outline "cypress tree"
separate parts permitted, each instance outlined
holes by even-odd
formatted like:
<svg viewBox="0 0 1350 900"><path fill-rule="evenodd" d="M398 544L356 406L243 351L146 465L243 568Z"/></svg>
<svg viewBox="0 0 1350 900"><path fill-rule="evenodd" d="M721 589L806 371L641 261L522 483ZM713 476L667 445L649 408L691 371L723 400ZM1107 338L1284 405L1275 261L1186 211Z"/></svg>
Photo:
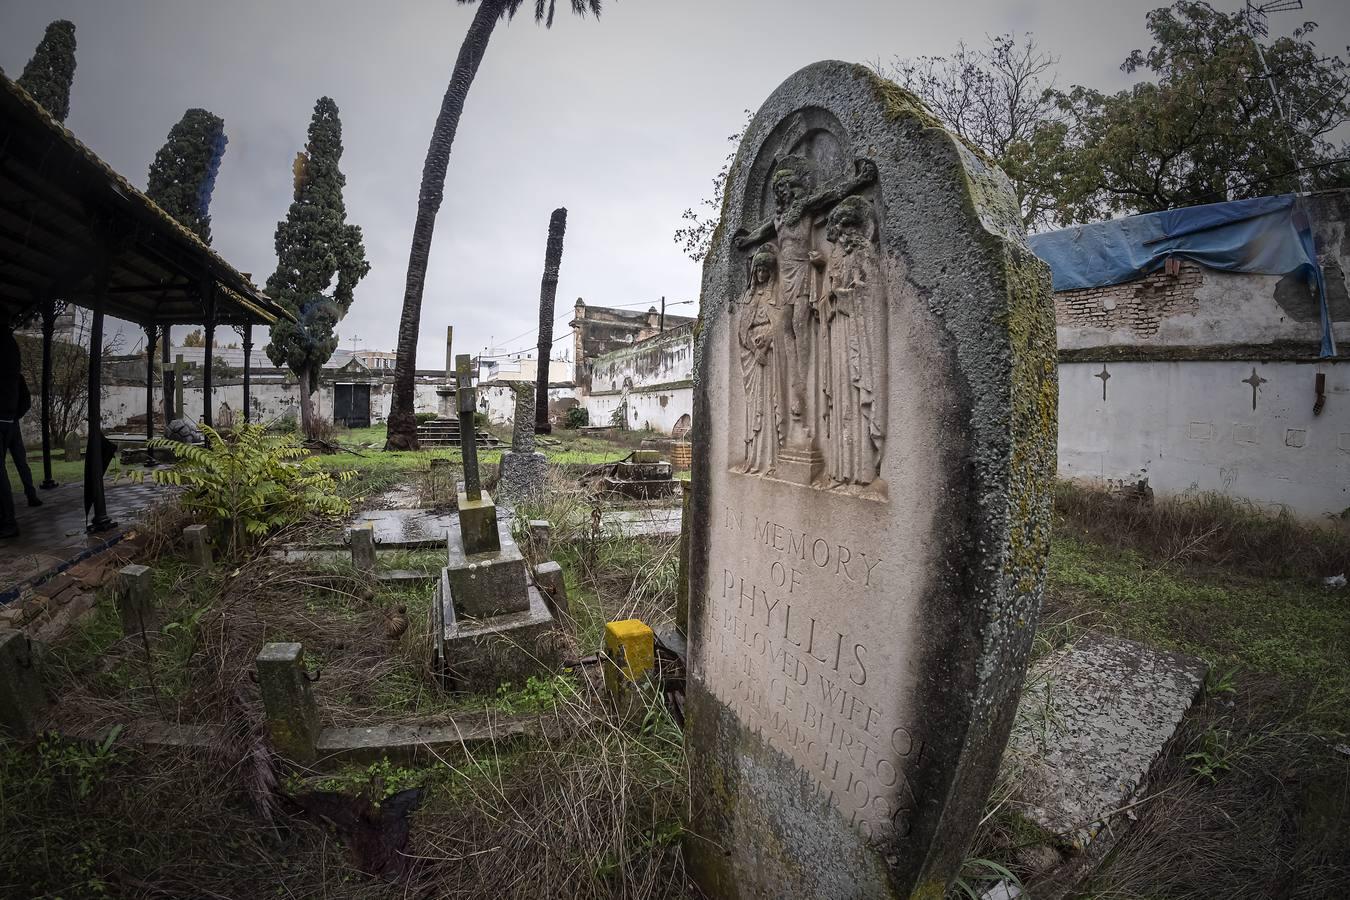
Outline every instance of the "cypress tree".
<svg viewBox="0 0 1350 900"><path fill-rule="evenodd" d="M227 142L223 120L205 109L194 108L186 111L181 119L171 128L166 142L157 153L150 167L146 195L208 245L211 241L209 208L216 178Z"/></svg>
<svg viewBox="0 0 1350 900"><path fill-rule="evenodd" d="M49 24L33 56L26 65L17 83L57 121L64 123L69 111L70 92L76 67L75 51L76 45L74 24L67 20L56 20Z"/></svg>
<svg viewBox="0 0 1350 900"><path fill-rule="evenodd" d="M360 227L347 224L342 192L346 181L338 166L343 152L338 108L331 98L321 97L316 103L309 129L306 149L297 157L294 167L294 198L286 217L278 223L274 238L278 261L276 272L267 280L266 293L296 316L295 323L280 318L272 328L266 353L275 366L287 366L300 380L302 426L307 435L313 435L311 393L317 389L319 371L337 347L336 324L351 307L355 285L369 272Z"/></svg>

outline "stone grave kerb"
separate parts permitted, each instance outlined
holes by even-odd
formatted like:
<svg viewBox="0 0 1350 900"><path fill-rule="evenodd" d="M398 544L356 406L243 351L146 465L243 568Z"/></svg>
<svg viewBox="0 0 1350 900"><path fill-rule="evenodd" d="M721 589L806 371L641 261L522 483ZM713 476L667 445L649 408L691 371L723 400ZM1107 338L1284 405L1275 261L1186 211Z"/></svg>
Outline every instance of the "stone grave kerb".
<svg viewBox="0 0 1350 900"><path fill-rule="evenodd" d="M913 95L858 65L828 60L799 70L775 90L750 122L729 173L723 220L705 261L695 350L689 580L690 645L686 735L693 809L686 855L691 873L711 897L944 896L983 812L1013 718L1040 605L1049 543L1057 410L1054 320L1047 269L1027 250L1017 202L1003 173L941 126ZM788 328L778 316L800 312L802 331L821 343L792 372L757 379ZM862 347L883 359L871 383L839 381L826 353L838 327L841 353ZM782 292L803 286L788 306L756 303L756 286ZM802 452L753 427L765 420L804 440ZM848 316L876 316L881 327L849 329ZM751 393L756 392L765 415L753 416ZM832 426L856 442L831 442Z"/></svg>

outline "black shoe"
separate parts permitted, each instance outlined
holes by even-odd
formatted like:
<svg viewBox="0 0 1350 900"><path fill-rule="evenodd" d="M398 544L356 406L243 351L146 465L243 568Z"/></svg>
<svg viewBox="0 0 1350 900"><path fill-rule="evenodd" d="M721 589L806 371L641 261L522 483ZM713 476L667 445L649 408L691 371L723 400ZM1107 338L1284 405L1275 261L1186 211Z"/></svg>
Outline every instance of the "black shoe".
<svg viewBox="0 0 1350 900"><path fill-rule="evenodd" d="M39 507L43 505L43 501L35 493L27 495L27 505L30 507Z"/></svg>
<svg viewBox="0 0 1350 900"><path fill-rule="evenodd" d="M0 539L6 539L17 538L20 534L19 530L15 524L10 524L6 525L0 526Z"/></svg>

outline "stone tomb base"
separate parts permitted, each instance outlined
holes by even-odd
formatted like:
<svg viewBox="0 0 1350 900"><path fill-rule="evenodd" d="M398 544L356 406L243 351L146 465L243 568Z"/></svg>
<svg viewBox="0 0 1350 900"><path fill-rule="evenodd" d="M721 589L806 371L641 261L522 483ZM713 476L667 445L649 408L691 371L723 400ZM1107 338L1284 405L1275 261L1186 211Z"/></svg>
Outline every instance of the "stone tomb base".
<svg viewBox="0 0 1350 900"><path fill-rule="evenodd" d="M527 586L529 608L523 611L484 619L459 618L454 608L453 597L444 578L436 592L434 611L436 628L435 669L444 686L457 691L492 692L502 683L523 684L531 675L544 676L556 673L561 661L556 622L536 587Z"/></svg>
<svg viewBox="0 0 1350 900"><path fill-rule="evenodd" d="M456 529L449 534L448 565L443 569L433 602L434 668L443 685L455 691L489 692L506 682L523 683L530 675L547 675L558 671L562 648L556 620L536 587L528 583L525 562L511 536L508 525L499 525L500 551L466 555Z"/></svg>

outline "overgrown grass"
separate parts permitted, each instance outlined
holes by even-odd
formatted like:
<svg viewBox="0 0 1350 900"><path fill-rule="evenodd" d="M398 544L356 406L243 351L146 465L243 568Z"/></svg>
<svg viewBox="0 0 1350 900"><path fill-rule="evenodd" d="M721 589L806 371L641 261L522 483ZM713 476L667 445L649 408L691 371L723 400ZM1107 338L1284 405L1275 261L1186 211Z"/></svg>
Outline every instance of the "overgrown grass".
<svg viewBox="0 0 1350 900"><path fill-rule="evenodd" d="M1350 572L1350 533L1329 523L1311 523L1294 517L1286 511L1273 514L1249 501L1211 492L1195 492L1138 503L1089 486L1061 480L1056 487L1055 510L1074 536L1090 537L1094 543L1139 550L1161 559L1218 566L1252 575L1304 578L1322 577Z"/></svg>
<svg viewBox="0 0 1350 900"><path fill-rule="evenodd" d="M1070 632L1093 630L1116 633L1145 643L1198 656L1218 668L1275 676L1291 693L1314 701L1308 724L1335 733L1350 733L1350 604L1344 591L1331 591L1309 577L1259 577L1220 566L1105 546L1088 539L1074 523L1064 522L1053 542L1043 629L1071 620ZM1118 534L1116 544L1129 540L1128 535Z"/></svg>
<svg viewBox="0 0 1350 900"><path fill-rule="evenodd" d="M257 690L246 677L262 640L302 640L311 668L323 672L315 687L325 722L349 723L473 715L541 716L549 723L538 740L496 745L471 754L459 752L416 766L379 762L310 778L297 770L280 780L280 791L335 790L381 799L407 787L424 787L427 796L411 821L410 869L395 889L400 895L450 897L690 897L678 848L687 784L681 734L657 701L635 721L615 720L593 671L533 679L472 701L446 696L433 687L424 670L429 654L412 627L396 646L383 637L381 610L402 604L413 623L425 622L429 590L371 585L345 566L282 566L262 560L206 576L168 557L156 561L156 600L165 628L152 645L156 686L110 612L101 613L53 652L62 705L88 727L147 716L231 725L211 758L57 742L0 748L0 895L389 897L390 886L361 873L348 847L326 828L303 820L266 787L272 765L260 736ZM631 548L611 561L644 569L650 557ZM619 597L604 583L607 601L622 605Z"/></svg>
<svg viewBox="0 0 1350 900"><path fill-rule="evenodd" d="M1106 632L1200 657L1211 666L1204 696L1184 719L1130 812L1126 835L1078 896L1109 900L1212 897L1321 898L1350 897L1350 757L1335 748L1350 730L1350 609L1345 592L1324 589L1319 578L1348 558L1345 534L1264 513L1227 498L1197 495L1145 505L1064 484L1059 491L1046 601L1037 635L1037 655L1091 632ZM1023 878L1036 871L1049 838L1017 815L1011 779L993 796L971 857L992 857Z"/></svg>

